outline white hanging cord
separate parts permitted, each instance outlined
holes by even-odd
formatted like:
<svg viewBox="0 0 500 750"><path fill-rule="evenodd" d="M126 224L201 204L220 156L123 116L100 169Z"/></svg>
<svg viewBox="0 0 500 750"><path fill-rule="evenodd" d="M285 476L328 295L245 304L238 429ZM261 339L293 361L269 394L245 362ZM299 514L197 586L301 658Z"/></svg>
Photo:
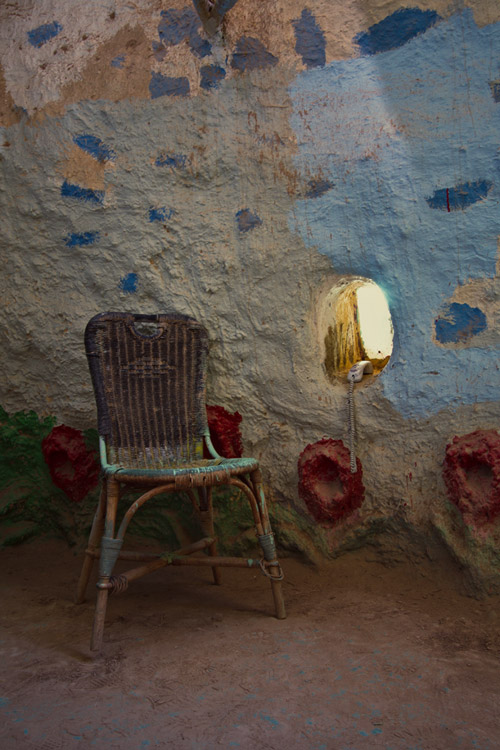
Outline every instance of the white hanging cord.
<svg viewBox="0 0 500 750"><path fill-rule="evenodd" d="M348 433L350 456L350 471L354 474L357 470L355 450L355 428L354 405L354 380L349 379L349 386L347 403L348 413Z"/></svg>

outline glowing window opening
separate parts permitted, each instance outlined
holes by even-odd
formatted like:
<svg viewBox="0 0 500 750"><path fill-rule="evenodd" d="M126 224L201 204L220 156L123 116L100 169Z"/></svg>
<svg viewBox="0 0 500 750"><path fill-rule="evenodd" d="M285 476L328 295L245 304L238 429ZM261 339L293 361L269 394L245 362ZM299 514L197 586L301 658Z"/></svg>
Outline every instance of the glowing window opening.
<svg viewBox="0 0 500 750"><path fill-rule="evenodd" d="M374 282L368 279L343 279L329 291L325 299L321 326L325 350L324 366L329 379L333 382L346 374L352 365L361 360L370 360L373 366L374 374L379 373L386 365L392 353L393 343L393 328L389 307L382 289Z"/></svg>

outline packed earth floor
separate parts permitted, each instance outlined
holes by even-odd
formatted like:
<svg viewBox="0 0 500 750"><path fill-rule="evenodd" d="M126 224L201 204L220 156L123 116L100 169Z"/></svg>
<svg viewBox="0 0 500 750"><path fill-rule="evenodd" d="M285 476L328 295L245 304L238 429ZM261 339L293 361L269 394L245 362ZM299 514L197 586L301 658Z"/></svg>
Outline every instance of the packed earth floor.
<svg viewBox="0 0 500 750"><path fill-rule="evenodd" d="M290 558L284 560L288 619L280 622L273 617L269 582L253 571L227 569L221 587L211 585L210 570L168 568L132 584L127 592L110 598L103 652L92 658L88 648L96 589L91 585L87 602L77 607L72 600L82 558L59 542L38 542L2 551L0 747L45 750L93 748L199 750L226 749L299 750L497 750L500 746L500 673L499 598L474 598L462 572L446 559L410 561L366 548L347 554L319 569Z"/></svg>

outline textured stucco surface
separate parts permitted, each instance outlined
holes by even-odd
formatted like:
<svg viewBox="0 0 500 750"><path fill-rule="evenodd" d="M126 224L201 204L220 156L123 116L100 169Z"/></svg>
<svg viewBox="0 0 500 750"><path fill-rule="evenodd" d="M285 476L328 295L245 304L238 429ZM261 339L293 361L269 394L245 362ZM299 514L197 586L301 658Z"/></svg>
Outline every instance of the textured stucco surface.
<svg viewBox="0 0 500 750"><path fill-rule="evenodd" d="M360 54L359 36L387 18L394 39L400 38L399 2L237 2L214 37L206 37L190 3L46 1L13 3L0 10L1 169L2 256L0 341L3 353L1 402L6 410L33 409L79 429L95 425L93 398L81 341L87 319L101 310L178 311L193 315L207 325L211 340L209 401L241 413L245 453L261 458L270 496L308 515L297 495L297 458L306 445L325 437L346 439L346 384L329 382L323 370L323 330L319 329L321 302L338 279L350 275L372 278L387 292L395 329L394 356L380 377L357 387L358 455L362 463L365 500L357 515L338 527L321 531L330 550L380 520L420 529L433 520L458 555L479 567L494 568L498 528L489 528L487 549L457 532L440 473L446 447L453 436L498 426L499 285L497 272L500 105L494 83L500 81L500 8L488 0L453 12L445 2L412 4L421 32L402 45L372 54ZM449 324L445 338L436 339L435 319Z"/></svg>

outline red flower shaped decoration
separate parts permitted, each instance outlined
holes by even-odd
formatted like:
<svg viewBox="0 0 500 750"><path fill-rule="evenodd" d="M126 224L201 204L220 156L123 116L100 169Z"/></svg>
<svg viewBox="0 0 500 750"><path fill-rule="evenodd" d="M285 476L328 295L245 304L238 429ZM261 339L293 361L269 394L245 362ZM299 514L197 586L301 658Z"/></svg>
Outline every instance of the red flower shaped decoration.
<svg viewBox="0 0 500 750"><path fill-rule="evenodd" d="M243 452L242 438L239 426L242 420L242 416L238 412L230 413L221 406L207 406L207 417L211 440L216 451L222 456L226 458L234 458L241 457ZM211 457L205 447L204 455L208 458Z"/></svg>
<svg viewBox="0 0 500 750"><path fill-rule="evenodd" d="M53 484L63 490L68 497L75 503L81 502L88 492L98 484L100 469L94 452L87 449L82 432L65 425L54 427L51 432L42 442L42 452L49 469Z"/></svg>
<svg viewBox="0 0 500 750"><path fill-rule="evenodd" d="M458 507L466 522L479 525L493 522L500 515L500 437L495 430L478 430L469 434L454 437L452 442L446 446L446 453L443 468L443 477L447 490L449 499Z"/></svg>
<svg viewBox="0 0 500 750"><path fill-rule="evenodd" d="M298 488L300 498L304 501L309 511L316 520L323 525L330 526L337 524L360 507L364 499L364 488L362 480L362 467L359 458L356 459L357 471L353 474L350 470L350 452L341 440L325 438L315 443L308 445L300 455L298 462L299 483Z"/></svg>

